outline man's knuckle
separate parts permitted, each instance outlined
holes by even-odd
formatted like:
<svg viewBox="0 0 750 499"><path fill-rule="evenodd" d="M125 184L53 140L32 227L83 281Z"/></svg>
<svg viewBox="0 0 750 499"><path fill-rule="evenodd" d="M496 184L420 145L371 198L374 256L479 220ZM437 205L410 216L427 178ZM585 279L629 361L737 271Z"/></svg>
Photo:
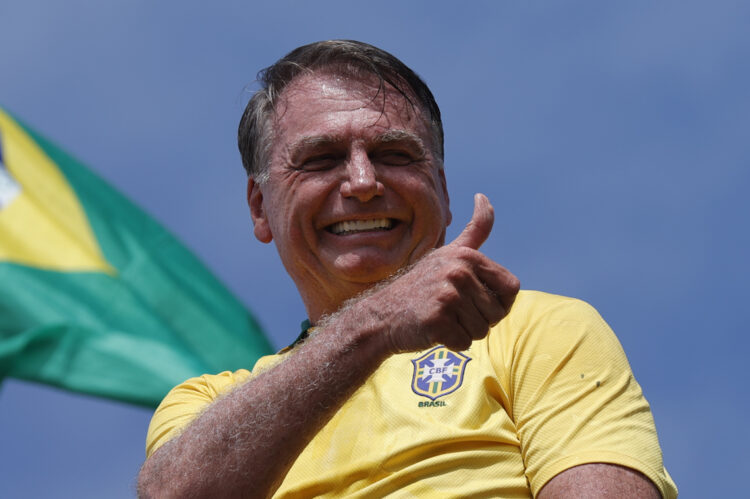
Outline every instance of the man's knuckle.
<svg viewBox="0 0 750 499"><path fill-rule="evenodd" d="M437 298L438 301L443 307L452 305L460 301L461 295L456 287L452 285L444 285L439 291Z"/></svg>
<svg viewBox="0 0 750 499"><path fill-rule="evenodd" d="M462 284L473 278L473 274L468 266L463 264L457 264L448 269L445 274L446 280L452 283L457 284Z"/></svg>
<svg viewBox="0 0 750 499"><path fill-rule="evenodd" d="M456 248L455 256L459 258L465 260L472 260L476 258L478 251L472 248L462 246Z"/></svg>
<svg viewBox="0 0 750 499"><path fill-rule="evenodd" d="M471 331L472 338L475 340L482 339L488 334L490 325L486 323L481 326L476 328Z"/></svg>

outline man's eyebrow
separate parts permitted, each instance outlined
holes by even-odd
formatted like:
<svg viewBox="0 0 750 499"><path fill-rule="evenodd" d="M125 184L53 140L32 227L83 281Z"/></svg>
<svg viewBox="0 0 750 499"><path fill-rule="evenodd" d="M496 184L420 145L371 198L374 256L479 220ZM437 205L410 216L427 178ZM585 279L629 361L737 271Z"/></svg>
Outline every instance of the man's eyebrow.
<svg viewBox="0 0 750 499"><path fill-rule="evenodd" d="M303 160L304 156L314 151L340 143L342 141L331 135L316 135L312 136L304 136L286 146L286 153L291 163L297 163Z"/></svg>
<svg viewBox="0 0 750 499"><path fill-rule="evenodd" d="M377 136L374 143L386 144L395 142L408 143L418 148L420 153L423 155L425 154L425 147L421 138L413 133L402 130L396 130L389 130Z"/></svg>
<svg viewBox="0 0 750 499"><path fill-rule="evenodd" d="M426 150L423 141L418 135L404 130L394 129L385 132L376 136L372 142L374 144L405 143L417 148L420 154L424 155ZM291 156L294 156L308 150L312 150L322 146L328 146L342 143L343 139L333 135L316 135L314 136L304 136L293 142L287 148Z"/></svg>
<svg viewBox="0 0 750 499"><path fill-rule="evenodd" d="M322 135L320 136L305 136L289 144L288 149L292 154L307 149L312 149L320 146L334 144L340 142L340 140L333 136L329 135Z"/></svg>

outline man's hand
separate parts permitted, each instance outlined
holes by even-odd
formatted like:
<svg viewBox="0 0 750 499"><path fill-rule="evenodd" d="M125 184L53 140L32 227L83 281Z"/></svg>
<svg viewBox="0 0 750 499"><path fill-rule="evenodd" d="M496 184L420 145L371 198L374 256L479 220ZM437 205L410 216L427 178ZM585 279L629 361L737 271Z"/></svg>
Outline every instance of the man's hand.
<svg viewBox="0 0 750 499"><path fill-rule="evenodd" d="M491 232L494 221L494 211L488 199L483 194L476 194L473 217L463 231L453 242L429 253L409 270L386 285L382 285L351 306L349 311L363 317L371 317L382 326L387 325L385 342L390 353L422 350L437 344L442 344L456 351L468 349L472 341L485 337L491 327L507 314L521 285L517 278L503 267L481 253L479 249Z"/></svg>

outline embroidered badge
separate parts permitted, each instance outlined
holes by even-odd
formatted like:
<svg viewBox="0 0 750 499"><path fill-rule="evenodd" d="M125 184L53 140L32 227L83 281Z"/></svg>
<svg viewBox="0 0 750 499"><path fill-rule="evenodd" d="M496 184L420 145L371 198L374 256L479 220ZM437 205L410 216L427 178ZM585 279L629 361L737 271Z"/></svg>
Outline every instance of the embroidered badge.
<svg viewBox="0 0 750 499"><path fill-rule="evenodd" d="M466 365L472 359L461 353L451 351L443 346L437 346L418 358L412 360L414 371L412 383L412 390L418 395L434 400L457 390L462 384Z"/></svg>

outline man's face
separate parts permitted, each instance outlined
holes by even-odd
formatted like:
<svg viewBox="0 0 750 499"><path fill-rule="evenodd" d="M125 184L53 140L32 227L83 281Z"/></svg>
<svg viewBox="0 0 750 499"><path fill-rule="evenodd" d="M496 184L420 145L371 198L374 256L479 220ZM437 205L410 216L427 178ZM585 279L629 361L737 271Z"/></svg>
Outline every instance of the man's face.
<svg viewBox="0 0 750 499"><path fill-rule="evenodd" d="M333 312L342 302L417 260L430 250L442 245L451 216L444 175L433 153L432 135L421 109L412 106L394 89L387 86L379 91L377 79L359 81L320 73L300 76L284 90L278 104L270 160L269 179L261 185L249 180L248 193L256 237L263 242L274 240L285 267L296 283L313 321L321 314Z"/></svg>

